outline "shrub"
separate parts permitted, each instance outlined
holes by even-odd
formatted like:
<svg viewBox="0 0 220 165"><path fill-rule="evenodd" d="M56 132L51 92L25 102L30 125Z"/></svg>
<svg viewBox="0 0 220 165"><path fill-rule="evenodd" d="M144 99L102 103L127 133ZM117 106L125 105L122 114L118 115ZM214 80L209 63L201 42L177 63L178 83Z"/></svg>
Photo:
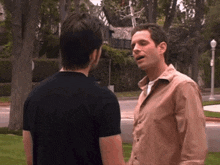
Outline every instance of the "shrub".
<svg viewBox="0 0 220 165"><path fill-rule="evenodd" d="M51 60L45 59L36 59L38 60L34 60L34 63L35 67L33 71L33 76L32 81L35 82L39 82L43 80L52 75L58 71L59 71L59 63L58 59Z"/></svg>
<svg viewBox="0 0 220 165"><path fill-rule="evenodd" d="M12 72L12 67L11 62L9 59L7 60L0 61L0 83L6 83L11 82Z"/></svg>
<svg viewBox="0 0 220 165"><path fill-rule="evenodd" d="M11 94L11 84L9 83L0 83L0 97L3 96L10 96Z"/></svg>

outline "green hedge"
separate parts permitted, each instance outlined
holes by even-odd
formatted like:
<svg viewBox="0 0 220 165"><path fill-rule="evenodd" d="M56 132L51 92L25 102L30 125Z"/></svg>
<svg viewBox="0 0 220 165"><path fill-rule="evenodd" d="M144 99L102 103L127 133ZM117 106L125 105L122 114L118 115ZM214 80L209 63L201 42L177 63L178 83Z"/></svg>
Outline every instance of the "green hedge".
<svg viewBox="0 0 220 165"><path fill-rule="evenodd" d="M135 62L131 56L131 51L125 50L114 49L108 46L104 45L102 53L102 57L96 69L92 71L88 76L93 77L98 81L100 81L101 86L109 86L109 64L111 58L111 74L110 85L114 85L115 92L131 91L138 90L137 82L145 76L145 73L138 68ZM59 69L59 63L58 59L37 59L33 61L35 64L35 68L33 71L33 79L34 84L43 80L57 72ZM10 59L0 59L0 83L9 83L4 85L1 84L0 89L0 95L2 96L6 95L10 95L10 91L11 73L12 67ZM210 87L211 79L211 69L210 64L211 52L207 50L201 57L199 63L200 69L204 71L202 77L206 87ZM215 64L215 87L220 87L220 53L217 49L216 53Z"/></svg>
<svg viewBox="0 0 220 165"><path fill-rule="evenodd" d="M10 96L11 94L11 84L9 83L0 83L0 97L3 96Z"/></svg>
<svg viewBox="0 0 220 165"><path fill-rule="evenodd" d="M100 80L100 85L104 86L108 86L109 84L109 70L110 58L111 60L111 70L110 81L110 85L114 85L114 88L115 92L131 91L135 90L139 90L139 88L137 85L138 81L145 76L145 73L138 68L134 60L131 56L132 52L129 50L125 50L115 49L110 47L106 45L103 46L102 54L102 58L97 68L90 73L90 77L95 77L99 82Z"/></svg>
<svg viewBox="0 0 220 165"><path fill-rule="evenodd" d="M115 92L132 91L139 90L139 88L137 84L139 80L143 78L143 75L144 77L146 73L145 73L138 68L136 64L132 61L128 62L128 61L125 63L119 64L111 62L111 70L110 81L110 85L114 85L114 88ZM90 77L94 77L97 81L100 81L100 85L103 86L108 86L109 84L109 68L110 60L108 59L101 59L99 63L98 67L89 74Z"/></svg>
<svg viewBox="0 0 220 165"><path fill-rule="evenodd" d="M33 71L33 77L32 81L34 82L38 82L41 81L55 73L59 70L59 64L57 59L52 60L44 59L36 59L38 60L34 60L34 63L35 67ZM10 83L12 78L12 65L10 59L0 60L0 83Z"/></svg>
<svg viewBox="0 0 220 165"><path fill-rule="evenodd" d="M58 59L51 60L45 59L37 59L39 60L34 60L34 67L35 65L33 72L33 76L32 81L35 82L39 82L50 76L59 71L59 63Z"/></svg>
<svg viewBox="0 0 220 165"><path fill-rule="evenodd" d="M10 96L11 94L11 83L0 83L0 97L5 96ZM32 88L36 87L39 83L32 83Z"/></svg>
<svg viewBox="0 0 220 165"><path fill-rule="evenodd" d="M0 83L7 83L11 82L12 72L12 65L10 59L6 60L0 61Z"/></svg>
<svg viewBox="0 0 220 165"><path fill-rule="evenodd" d="M140 70L131 56L131 51L125 50L113 49L108 46L104 45L102 53L102 57L96 69L92 71L88 76L93 77L98 81L100 81L101 86L109 86L109 63L111 58L111 74L110 85L114 85L115 92L129 91L133 90L137 90L139 89L137 85L138 81L146 74ZM33 71L33 76L32 81L36 83L41 81L54 74L59 70L59 63L58 59L36 59L34 61L35 67ZM11 83L11 72L12 68L10 60L0 61L0 83ZM1 88L0 95L10 94L8 85L4 87L7 92L2 92L3 88Z"/></svg>

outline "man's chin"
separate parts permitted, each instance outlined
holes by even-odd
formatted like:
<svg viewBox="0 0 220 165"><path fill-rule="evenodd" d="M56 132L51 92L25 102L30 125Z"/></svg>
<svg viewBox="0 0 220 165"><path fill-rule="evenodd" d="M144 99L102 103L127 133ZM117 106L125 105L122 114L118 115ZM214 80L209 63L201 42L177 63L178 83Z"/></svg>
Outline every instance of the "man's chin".
<svg viewBox="0 0 220 165"><path fill-rule="evenodd" d="M145 66L138 65L138 68L144 71L148 68Z"/></svg>

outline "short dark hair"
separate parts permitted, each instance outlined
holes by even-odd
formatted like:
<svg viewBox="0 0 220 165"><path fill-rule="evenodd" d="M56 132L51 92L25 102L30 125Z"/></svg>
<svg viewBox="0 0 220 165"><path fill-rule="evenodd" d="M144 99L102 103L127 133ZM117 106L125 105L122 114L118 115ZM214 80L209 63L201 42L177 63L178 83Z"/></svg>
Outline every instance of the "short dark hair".
<svg viewBox="0 0 220 165"><path fill-rule="evenodd" d="M167 49L164 54L164 58L166 63L168 62L168 45L169 47L168 42L169 42L168 39L166 32L162 29L162 27L154 23L147 23L145 24L141 24L133 28L133 30L131 32L131 36L133 36L137 31L148 30L150 32L152 40L153 40L156 46L158 46L161 42L165 42L167 45Z"/></svg>
<svg viewBox="0 0 220 165"><path fill-rule="evenodd" d="M61 53L62 59L62 64L65 69L71 69L69 70L79 69L83 69L87 67L90 61L89 56L95 49L100 49L101 46L103 42L103 32L102 30L103 26L102 22L98 18L87 13L82 12L84 13L73 13L68 16L62 25L61 29L60 44Z"/></svg>

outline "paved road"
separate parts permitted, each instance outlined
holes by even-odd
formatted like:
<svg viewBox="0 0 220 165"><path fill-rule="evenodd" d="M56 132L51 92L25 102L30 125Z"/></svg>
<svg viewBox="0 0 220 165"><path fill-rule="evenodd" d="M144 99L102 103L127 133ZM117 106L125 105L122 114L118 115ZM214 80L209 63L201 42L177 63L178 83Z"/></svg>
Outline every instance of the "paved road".
<svg viewBox="0 0 220 165"><path fill-rule="evenodd" d="M9 120L9 116L10 108L8 107L0 107L0 127L7 127L8 125Z"/></svg>
<svg viewBox="0 0 220 165"><path fill-rule="evenodd" d="M207 123L206 124L206 132L207 136L208 150L211 152L220 152L220 123L215 123L209 122Z"/></svg>
<svg viewBox="0 0 220 165"><path fill-rule="evenodd" d="M132 139L133 119L133 112L135 107L137 103L137 100L120 100L119 102L121 110L122 121L121 122L122 136L123 142L130 143L132 143ZM220 152L220 123L215 123L207 122L206 125L207 138L208 146L209 151L214 152ZM10 108L8 107L0 107L0 127L8 127L9 115ZM209 96L203 96L203 100L209 100ZM215 97L218 99L216 100L220 100L220 95L219 95Z"/></svg>
<svg viewBox="0 0 220 165"><path fill-rule="evenodd" d="M137 103L137 100L120 100L119 102L121 110L122 121L121 122L122 136L123 142L128 143L132 143L132 139L133 121L133 112L135 107ZM220 152L220 123L208 122L206 122L206 128L207 138L208 150L211 152ZM207 101L209 100L209 96L203 96L203 101ZM217 95L217 100L220 100L220 95Z"/></svg>
<svg viewBox="0 0 220 165"><path fill-rule="evenodd" d="M208 122L206 122L206 131L207 137L208 151L211 152L220 152L220 123ZM122 133L121 135L124 143L132 143L133 140L132 139L133 121L132 119L123 119L121 122L121 129Z"/></svg>
<svg viewBox="0 0 220 165"><path fill-rule="evenodd" d="M119 100L119 102L121 110L121 114L122 118L133 118L133 113L134 109L137 104L137 99L133 100ZM209 97L211 96L202 96L202 100L205 101L209 101ZM216 100L220 100L220 95L215 95Z"/></svg>
<svg viewBox="0 0 220 165"><path fill-rule="evenodd" d="M207 96L202 96L202 100L205 101L209 101L210 95L205 95ZM216 95L214 96L215 100L220 100L220 95Z"/></svg>

